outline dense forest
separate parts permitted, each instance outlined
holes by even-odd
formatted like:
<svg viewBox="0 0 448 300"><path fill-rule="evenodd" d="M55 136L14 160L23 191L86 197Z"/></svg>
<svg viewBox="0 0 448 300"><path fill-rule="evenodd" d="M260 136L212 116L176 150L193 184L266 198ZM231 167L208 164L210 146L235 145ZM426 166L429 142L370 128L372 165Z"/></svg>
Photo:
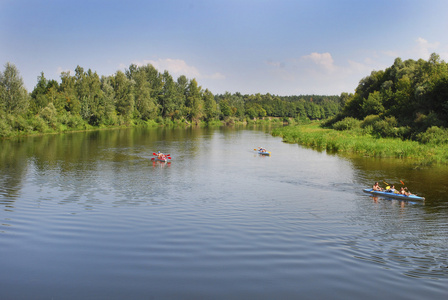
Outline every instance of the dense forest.
<svg viewBox="0 0 448 300"><path fill-rule="evenodd" d="M247 121L269 117L292 118L304 120L309 119L324 119L336 115L342 108L343 99L338 96L324 96L312 95L284 97L269 95L246 95L226 93L222 95L215 95L207 89L203 90L196 80L181 76L175 80L168 71L160 72L151 65L141 66L132 65L124 71L117 71L113 76L100 76L94 71L77 66L73 75L68 72L61 72L60 81L46 79L43 72L38 76L36 85L30 94L24 87L23 80L14 64L7 63L3 72L0 72L0 138L22 134L57 132L94 128L148 124L152 125L187 124L232 123L240 121Z"/></svg>
<svg viewBox="0 0 448 300"><path fill-rule="evenodd" d="M140 125L206 124L244 122L275 117L290 122L307 120L326 119L325 126L338 130L357 129L360 133L383 137L394 137L417 140L421 142L438 140L444 143L448 141L448 65L434 52L427 61L420 59L416 61L411 59L404 61L397 57L393 65L384 70L372 71L370 75L360 80L354 94L343 93L337 96L302 95L296 96L277 96L269 94L243 95L239 93L214 94L198 85L197 79L189 79L183 75L175 80L168 71L160 72L151 65L140 66L132 65L124 71L118 71L112 76L100 76L94 71L77 66L73 75L68 72L61 72L60 81L46 79L43 72L38 76L36 85L31 93L26 90L18 70L13 63L7 63L0 75L0 138L24 134L83 130L93 128Z"/></svg>
<svg viewBox="0 0 448 300"><path fill-rule="evenodd" d="M395 59L394 64L384 70L372 71L370 75L360 80L354 95L350 95L340 113L325 123L325 125L337 130L359 130L364 133L380 137L395 137L403 139L410 139L425 143L448 143L448 93L448 64L440 59L439 55L433 53L427 61L420 59L416 61L411 59L403 61L399 58Z"/></svg>

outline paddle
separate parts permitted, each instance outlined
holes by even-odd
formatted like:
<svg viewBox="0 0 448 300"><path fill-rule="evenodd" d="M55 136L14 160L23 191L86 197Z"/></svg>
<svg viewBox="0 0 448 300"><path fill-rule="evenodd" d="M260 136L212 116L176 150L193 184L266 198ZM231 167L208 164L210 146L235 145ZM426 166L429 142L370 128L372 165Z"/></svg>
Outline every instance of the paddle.
<svg viewBox="0 0 448 300"><path fill-rule="evenodd" d="M405 184L401 179L400 181L403 186L405 190L408 190L409 195L406 196L412 195L411 194L408 189L405 185Z"/></svg>
<svg viewBox="0 0 448 300"><path fill-rule="evenodd" d="M151 160L154 160L159 158L153 158L155 157L151 158ZM171 157L164 157L167 159L171 159Z"/></svg>
<svg viewBox="0 0 448 300"><path fill-rule="evenodd" d="M153 155L159 155L157 153L153 153ZM165 156L170 156L170 154L165 154Z"/></svg>
<svg viewBox="0 0 448 300"><path fill-rule="evenodd" d="M254 149L254 151L261 151L261 149ZM272 153L267 151L266 151L268 153Z"/></svg>

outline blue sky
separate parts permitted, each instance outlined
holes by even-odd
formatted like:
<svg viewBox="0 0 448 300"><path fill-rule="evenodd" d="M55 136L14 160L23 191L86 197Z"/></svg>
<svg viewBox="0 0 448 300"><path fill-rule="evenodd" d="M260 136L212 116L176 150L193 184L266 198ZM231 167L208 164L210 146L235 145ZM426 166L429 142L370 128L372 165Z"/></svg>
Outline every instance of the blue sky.
<svg viewBox="0 0 448 300"><path fill-rule="evenodd" d="M277 0L231 0L223 1L187 0L183 1L157 0L142 1L88 0L65 1L61 0L0 0L0 61L3 72L6 62L12 62L18 68L28 91L32 91L41 72L49 79L60 81L61 71L74 71L77 65L95 71L100 75L111 75L134 64L152 64L161 72L167 69L175 79L181 75L197 79L199 85L215 94L240 92L244 94L269 93L276 95L296 95L305 94L338 95L342 92L352 93L360 80L374 70L382 70L393 64L395 58L428 60L430 54L435 52L448 62L448 0Z"/></svg>

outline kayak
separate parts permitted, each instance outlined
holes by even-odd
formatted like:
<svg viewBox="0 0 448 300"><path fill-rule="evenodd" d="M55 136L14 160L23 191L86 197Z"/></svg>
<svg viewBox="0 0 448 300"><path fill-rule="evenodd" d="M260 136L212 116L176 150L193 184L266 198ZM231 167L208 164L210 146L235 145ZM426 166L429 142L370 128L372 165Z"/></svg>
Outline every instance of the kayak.
<svg viewBox="0 0 448 300"><path fill-rule="evenodd" d="M376 191L372 189L364 189L363 191L372 195L386 197L386 198L390 198L402 200L411 201L415 200L420 201L424 201L425 199L424 197L420 197L412 194L408 196L407 195L392 193L393 192Z"/></svg>
<svg viewBox="0 0 448 300"><path fill-rule="evenodd" d="M150 159L153 160L163 162L168 162L169 158L170 160L171 158L170 154L164 154L159 152L157 153L154 152L153 155L156 156Z"/></svg>
<svg viewBox="0 0 448 300"><path fill-rule="evenodd" d="M264 152L258 151L258 154L263 155L268 155L268 156L272 153L268 152Z"/></svg>
<svg viewBox="0 0 448 300"><path fill-rule="evenodd" d="M154 158L155 161L166 162L168 162L168 158L161 158L155 157L157 158Z"/></svg>

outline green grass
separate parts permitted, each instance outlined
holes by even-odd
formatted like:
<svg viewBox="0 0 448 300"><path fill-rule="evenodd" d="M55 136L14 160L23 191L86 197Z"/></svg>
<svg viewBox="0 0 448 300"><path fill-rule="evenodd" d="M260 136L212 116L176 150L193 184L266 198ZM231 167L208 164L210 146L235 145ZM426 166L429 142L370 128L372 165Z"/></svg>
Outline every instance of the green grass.
<svg viewBox="0 0 448 300"><path fill-rule="evenodd" d="M430 165L433 164L448 164L448 145L422 144L416 141L404 140L396 138L378 138L368 135L363 135L361 131L339 131L321 128L317 122L309 125L291 126L276 128L272 131L272 135L282 137L285 142L292 143L296 143L313 148L333 152L355 153L363 156L367 156L385 158L399 158L414 159L420 164Z"/></svg>

